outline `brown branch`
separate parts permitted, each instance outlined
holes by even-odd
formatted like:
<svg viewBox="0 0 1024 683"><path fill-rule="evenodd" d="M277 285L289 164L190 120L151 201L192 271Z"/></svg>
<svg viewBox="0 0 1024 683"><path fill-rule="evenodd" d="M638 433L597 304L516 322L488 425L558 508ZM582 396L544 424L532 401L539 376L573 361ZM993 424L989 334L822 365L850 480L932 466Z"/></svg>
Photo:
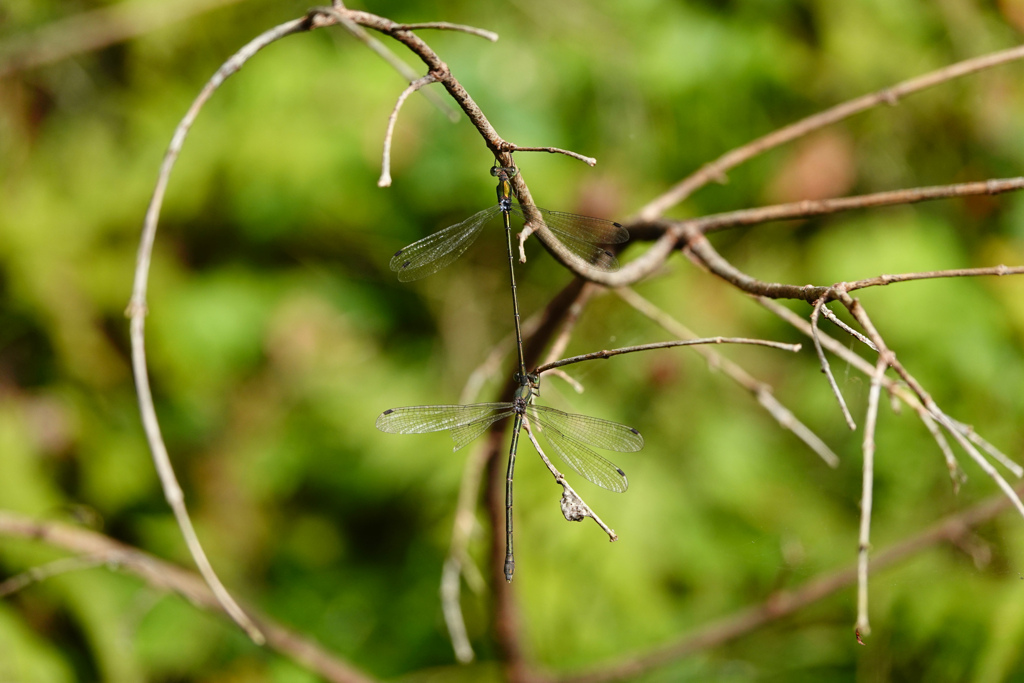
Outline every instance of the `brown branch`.
<svg viewBox="0 0 1024 683"><path fill-rule="evenodd" d="M895 283L917 280L959 277L996 276L1024 274L1024 266L1014 266L999 265L989 267L918 272L912 273L880 275L876 277L840 284L845 291L851 291L876 286L883 286Z"/></svg>
<svg viewBox="0 0 1024 683"><path fill-rule="evenodd" d="M538 375L553 369L589 360L606 359L619 355L652 350L685 346L728 344L738 344L763 346L797 353L801 348L801 344L791 344L759 339L722 337L716 337L658 342L606 350L602 350L546 363L533 370Z"/></svg>
<svg viewBox="0 0 1024 683"><path fill-rule="evenodd" d="M1024 274L1024 266L1012 266L1000 265L982 268L932 271L891 275L882 275L858 281L837 283L830 286L794 285L761 281L742 272L717 252L704 235L691 225L685 225L683 229L687 240L687 249L707 270L740 289L750 294L775 299L789 299L802 300L812 304L820 299L826 302L842 298L840 292L915 280L951 277L984 276L997 276L1017 274Z"/></svg>
<svg viewBox="0 0 1024 683"><path fill-rule="evenodd" d="M803 219L858 209L910 204L941 199L985 195L994 195L1024 189L1024 177L1011 178L906 189L847 197L819 200L806 200L790 203L714 214L686 221L704 234L726 229L775 221ZM671 226L679 222L659 221L659 225Z"/></svg>
<svg viewBox="0 0 1024 683"><path fill-rule="evenodd" d="M223 607L201 576L96 532L62 523L36 520L30 517L7 511L0 511L0 536L27 539L65 550L79 557L121 569L140 578L153 588L178 594L199 608L219 614L225 614ZM306 637L283 626L269 618L247 609L266 638L266 645L332 683L367 683L373 679Z"/></svg>
<svg viewBox="0 0 1024 683"><path fill-rule="evenodd" d="M590 507L568 483L562 473L553 465L534 435L528 419L524 419L523 425L528 437L542 461L554 478L557 485L561 486L563 490L561 501L561 508L563 515L567 521L581 521L588 517L593 519L609 538L610 542L618 541L618 536Z"/></svg>
<svg viewBox="0 0 1024 683"><path fill-rule="evenodd" d="M858 577L856 564L818 577L795 589L777 591L758 605L750 607L706 625L694 633L640 655L582 673L555 679L562 683L603 683L635 678L644 673L700 652L718 647L747 635L768 624L785 618L855 583ZM871 568L874 575L944 541L957 547L970 529L990 520L1007 510L1012 505L1006 496L995 495L960 513L949 516L922 532L888 547L875 555ZM1024 484L1019 484L1017 490L1024 494Z"/></svg>

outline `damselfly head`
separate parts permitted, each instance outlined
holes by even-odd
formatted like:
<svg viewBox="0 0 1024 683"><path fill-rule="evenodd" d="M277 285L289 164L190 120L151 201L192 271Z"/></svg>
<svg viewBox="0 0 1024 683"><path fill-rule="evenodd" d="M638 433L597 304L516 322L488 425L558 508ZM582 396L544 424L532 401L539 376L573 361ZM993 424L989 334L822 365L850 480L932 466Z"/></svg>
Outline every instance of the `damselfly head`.
<svg viewBox="0 0 1024 683"><path fill-rule="evenodd" d="M518 175L519 170L515 165L509 166L500 166L496 159L496 161L490 170L490 174L494 177L500 177L505 180L509 179Z"/></svg>

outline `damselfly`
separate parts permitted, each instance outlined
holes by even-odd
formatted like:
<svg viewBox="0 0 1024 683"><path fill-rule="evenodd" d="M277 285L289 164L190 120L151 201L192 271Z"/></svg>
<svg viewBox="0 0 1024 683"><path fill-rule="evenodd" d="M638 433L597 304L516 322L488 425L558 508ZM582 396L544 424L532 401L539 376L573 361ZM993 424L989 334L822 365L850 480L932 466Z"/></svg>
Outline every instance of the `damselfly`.
<svg viewBox="0 0 1024 683"><path fill-rule="evenodd" d="M519 385L511 402L402 407L386 410L377 418L376 425L383 432L403 434L423 433L449 430L456 451L484 432L489 426L501 419L514 416L506 482L506 556L504 570L506 580L511 581L514 570L512 499L512 484L519 433L525 417L574 471L602 488L618 492L626 491L628 483L625 473L617 466L592 450L593 447L620 452L633 452L641 450L645 441L636 429L617 423L593 417L569 413L533 403L539 392L539 380L537 375L516 374Z"/></svg>

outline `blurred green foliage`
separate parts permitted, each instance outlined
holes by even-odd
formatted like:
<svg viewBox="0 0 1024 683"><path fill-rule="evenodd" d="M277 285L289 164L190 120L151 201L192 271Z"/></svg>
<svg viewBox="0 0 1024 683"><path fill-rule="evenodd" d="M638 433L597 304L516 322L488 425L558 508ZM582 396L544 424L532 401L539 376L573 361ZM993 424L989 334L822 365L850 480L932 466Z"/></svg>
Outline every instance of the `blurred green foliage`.
<svg viewBox="0 0 1024 683"><path fill-rule="evenodd" d="M454 266L415 285L399 285L386 265L394 250L493 202L489 154L465 118L454 126L420 96L409 99L397 123L391 189L376 188L385 121L404 83L383 61L340 31L320 31L275 43L227 82L201 114L173 174L157 239L149 294L148 353L158 412L200 536L226 583L266 612L379 677L496 679L488 597L464 590L463 606L480 663L456 670L436 596L464 460L445 435L399 438L376 432L373 419L387 406L455 402L469 374L510 330L501 240L485 237ZM807 340L730 288L679 261L636 290L703 335L756 335L806 343L796 357L759 349L721 349L760 379L843 457L831 471L735 386L683 349L624 357L572 370L588 391L578 396L558 379L545 382L545 403L628 423L645 434L646 450L616 460L630 475L630 492L616 496L581 482L578 490L621 537L611 546L593 525L565 525L557 508L558 492L526 446L517 475L517 575L527 649L549 670L571 672L642 651L855 559L862 433L846 430ZM305 12L305 4L249 0L0 81L0 508L68 521L74 508L91 510L103 532L163 557L190 564L153 472L135 405L124 316L143 214L173 127L218 65L257 33ZM519 154L516 159L542 206L598 215L626 217L678 179L731 148L827 106L1020 40L1021 3L801 0L518 2L389 3L365 8L399 21L451 21L497 30L497 44L458 33L422 32L507 140L523 145L554 145L597 157L594 170L562 156ZM852 637L855 596L851 589L724 647L683 660L644 680L1022 681L1024 524L1009 514L977 530L964 550L939 546L872 578L872 635L861 648ZM310 681L302 668L250 645L230 624L105 567L48 579L0 602L0 681ZM824 160L849 171L843 194L1016 175L1024 162L1024 65L1014 64L951 83L843 122L818 137L765 154L672 212L689 216L797 198L781 183L823 139L838 150ZM1006 195L865 212L737 231L713 238L726 257L756 277L817 285L893 272L1024 263L1024 196ZM1018 277L909 283L860 293L879 328L940 404L1012 456L1024 450L1024 284ZM912 414L883 409L879 424L873 544L881 549L996 490L965 456L968 483L954 496L937 446ZM615 296L594 300L571 343L570 354L668 338ZM0 5L0 41L106 2L43 0ZM570 279L551 259L537 251L520 274L521 309L529 317ZM0 542L0 571L9 576L62 555L36 543ZM837 379L861 422L867 394L866 379L837 362ZM505 369L473 400L492 400ZM485 529L472 549L483 564Z"/></svg>

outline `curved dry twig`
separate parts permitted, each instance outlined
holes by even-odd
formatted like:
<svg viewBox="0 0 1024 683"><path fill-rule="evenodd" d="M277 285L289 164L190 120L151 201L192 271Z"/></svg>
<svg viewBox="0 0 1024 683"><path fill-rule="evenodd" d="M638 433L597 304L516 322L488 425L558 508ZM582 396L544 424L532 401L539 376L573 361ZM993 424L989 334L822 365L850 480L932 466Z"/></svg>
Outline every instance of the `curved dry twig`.
<svg viewBox="0 0 1024 683"><path fill-rule="evenodd" d="M522 152L545 152L565 155L580 160L592 167L596 165L597 161L595 158L586 156L572 151L554 147L525 147L508 144L508 151L513 152L517 151Z"/></svg>
<svg viewBox="0 0 1024 683"><path fill-rule="evenodd" d="M488 30L465 25L446 22L420 22L418 23L396 24L395 30L403 30L410 31L424 29L448 30L466 33L487 39L491 42L497 42L500 36L496 33Z"/></svg>
<svg viewBox="0 0 1024 683"><path fill-rule="evenodd" d="M203 577L97 532L58 522L40 521L27 516L7 511L0 511L0 536L26 539L64 550L90 562L95 562L133 574L154 588L179 594L197 607L217 613L224 613L224 608ZM264 616L255 616L255 611L248 610L258 622L259 629L266 637L266 645L332 683L369 683L373 679L314 642Z"/></svg>
<svg viewBox="0 0 1024 683"><path fill-rule="evenodd" d="M594 520L598 525L608 536L611 542L618 540L618 536L589 506L567 482L563 474L557 470L545 453L533 434L528 420L524 419L524 427L531 442L545 465L554 478L556 483L563 488L563 494L561 500L561 509L567 521L581 521L588 517Z"/></svg>
<svg viewBox="0 0 1024 683"><path fill-rule="evenodd" d="M400 95L388 120L384 143L381 175L377 183L378 187L390 187L392 180L390 172L390 157L393 134L399 111L407 98L413 93L436 80L434 74L429 74L412 82Z"/></svg>
<svg viewBox="0 0 1024 683"><path fill-rule="evenodd" d="M812 334L812 340L823 372L826 376L833 393L836 398L848 426L851 430L856 430L856 425L848 408L845 400L837 384L829 363L822 347L819 336L818 323L819 314L824 310L828 310L823 299L819 299L815 303L810 318Z"/></svg>
<svg viewBox="0 0 1024 683"><path fill-rule="evenodd" d="M132 294L126 313L130 320L132 366L144 430L165 497L172 510L190 553L204 578L224 608L255 642L263 643L263 636L253 622L236 603L220 581L208 560L193 527L184 502L184 495L177 480L162 436L150 386L145 346L145 320L147 313L147 292L149 271L161 207L173 168L189 131L203 106L226 79L240 70L258 51L289 35L309 30L315 25L315 15L285 23L266 31L243 47L221 66L195 99L176 129L162 162L156 185L147 210L138 252Z"/></svg>
<svg viewBox="0 0 1024 683"><path fill-rule="evenodd" d="M857 561L857 616L855 628L858 637L870 635L870 627L868 617L868 556L870 548L870 534L873 500L874 457L876 448L875 439L881 384L881 379L889 365L886 352L880 352L871 378L862 447L863 460L862 465L862 484L861 509Z"/></svg>

